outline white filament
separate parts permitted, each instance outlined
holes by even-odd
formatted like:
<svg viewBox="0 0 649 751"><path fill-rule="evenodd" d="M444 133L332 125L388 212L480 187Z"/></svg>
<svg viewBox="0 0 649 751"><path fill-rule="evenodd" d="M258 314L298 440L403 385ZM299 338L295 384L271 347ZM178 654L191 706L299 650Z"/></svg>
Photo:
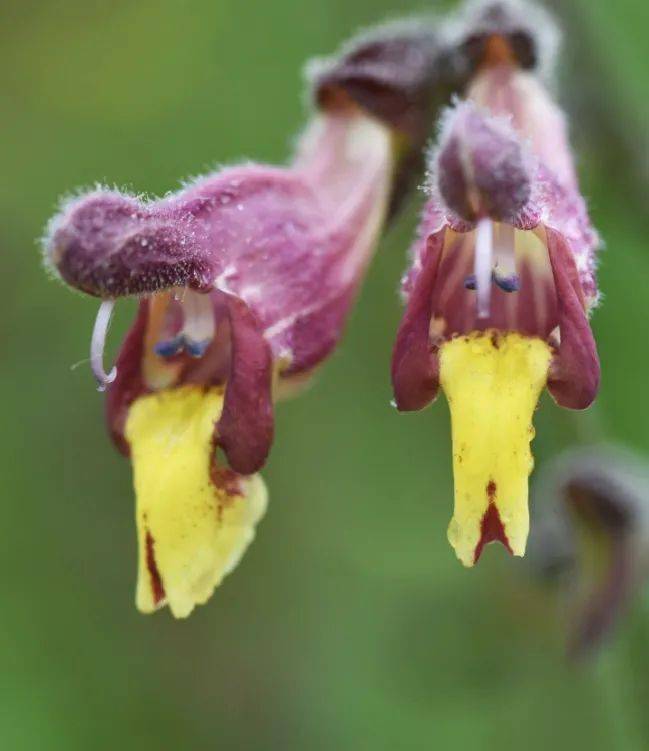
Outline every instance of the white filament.
<svg viewBox="0 0 649 751"><path fill-rule="evenodd" d="M202 294L190 291L187 291L182 300L183 315L184 319L182 332L188 341L199 343L213 339L215 332L214 312L211 298L209 294Z"/></svg>
<svg viewBox="0 0 649 751"><path fill-rule="evenodd" d="M516 274L515 251L515 229L512 225L505 223L498 224L498 230L495 237L495 272L499 278L511 278Z"/></svg>
<svg viewBox="0 0 649 751"><path fill-rule="evenodd" d="M92 371L97 381L99 391L105 391L108 385L114 381L117 375L117 370L114 366L109 374L106 373L103 366L103 359L106 337L114 306L114 300L104 300L100 305L92 332L90 359Z"/></svg>
<svg viewBox="0 0 649 751"><path fill-rule="evenodd" d="M493 227L491 219L485 218L478 221L476 232L474 271L476 282L476 301L478 318L487 318L490 313L490 305L493 249Z"/></svg>

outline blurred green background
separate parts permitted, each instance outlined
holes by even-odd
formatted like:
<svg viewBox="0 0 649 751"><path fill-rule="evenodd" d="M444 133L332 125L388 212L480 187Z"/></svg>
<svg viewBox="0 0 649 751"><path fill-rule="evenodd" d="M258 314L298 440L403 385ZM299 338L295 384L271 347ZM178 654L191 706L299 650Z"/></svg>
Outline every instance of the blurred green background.
<svg viewBox="0 0 649 751"><path fill-rule="evenodd" d="M36 241L61 194L96 180L158 194L177 186L180 179L244 157L282 163L306 115L300 67L310 56L328 53L358 27L427 5L407 0L68 0L44 2L0 2L0 239L5 283L0 316L3 510L0 642L0 748L9 750L198 749L499 749L573 748L639 750L649 748L649 607L638 601L613 644L593 662L577 668L565 664L561 609L550 594L532 583L526 564L491 546L475 570L465 571L445 541L452 500L448 414L443 400L422 414L400 416L390 407L389 354L401 310L396 291L421 199L416 195L382 243L342 346L306 394L278 408L277 440L265 476L271 491L271 506L242 565L189 621L175 623L167 611L145 618L134 609L135 551L130 465L115 453L103 429L102 399L95 391L86 360L96 304L45 278ZM647 397L649 296L647 104L649 10L645 0L563 0L559 9L567 27L565 61L560 70L562 101L573 117L573 139L593 217L607 242L599 276L606 300L593 319L605 375L595 415L570 416L546 399L536 418L536 464L600 426L604 436L649 452L649 404ZM113 352L133 310L122 304L110 339Z"/></svg>

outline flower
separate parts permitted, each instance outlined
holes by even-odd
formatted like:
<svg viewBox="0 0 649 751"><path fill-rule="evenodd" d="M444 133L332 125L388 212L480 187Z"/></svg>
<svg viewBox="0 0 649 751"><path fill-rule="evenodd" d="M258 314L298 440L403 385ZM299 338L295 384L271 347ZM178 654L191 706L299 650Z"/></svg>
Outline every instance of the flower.
<svg viewBox="0 0 649 751"><path fill-rule="evenodd" d="M195 180L178 192L153 201L101 187L65 204L51 222L45 240L46 261L68 285L102 299L91 343L92 366L101 390L107 390L107 423L117 447L132 459L137 506L139 564L136 604L145 613L167 604L176 617L188 616L196 604L204 603L243 554L266 507L266 490L256 473L265 463L273 438L273 401L298 387L335 348L397 190L393 178L402 174L415 143L412 128L427 112L427 96L401 97L400 118L381 120L371 91L363 95L362 73L351 93L332 61L311 76L318 108L302 137L291 165L285 168L255 164L231 167ZM140 310L110 374L102 368L104 341L115 299L137 295ZM435 49L429 36L405 36L401 45L418 45L417 68L407 79L417 92L424 86L416 78L430 76ZM369 45L377 63L391 48L387 41L365 37L342 55L340 66ZM216 448L224 451L229 467L218 462Z"/></svg>
<svg viewBox="0 0 649 751"><path fill-rule="evenodd" d="M399 410L419 410L434 399L441 384L451 411L456 509L448 531L449 540L462 564L470 567L478 560L485 544L498 539L513 555L524 555L529 525L527 503L528 477L533 465L529 444L534 434L531 419L541 392L545 386L560 406L584 410L595 398L599 383L599 362L587 315L597 301L595 254L598 244L577 185L563 115L547 93L538 75L519 59L501 3L489 3L477 17L480 32L466 31L473 55L466 65L472 71L463 102L456 103L444 116L437 148L429 156L428 200L414 248L412 266L402 282L407 304L393 351L392 376L396 405ZM481 36L485 18L491 19L488 32Z"/></svg>
<svg viewBox="0 0 649 751"><path fill-rule="evenodd" d="M573 659L581 659L593 654L613 633L646 580L649 562L649 470L646 459L624 449L604 445L565 451L544 469L534 487L535 526L530 538L530 561L534 570L557 584L568 626L568 654Z"/></svg>
<svg viewBox="0 0 649 751"><path fill-rule="evenodd" d="M313 59L307 66L307 76L311 83L317 103L325 108L343 106L352 101L394 129L399 155L390 210L391 214L399 207L413 179L424 168L424 148L430 133L430 124L441 106L446 105L458 85L455 61L449 56L444 23L434 18L423 17L392 21L362 32L344 44L339 52L331 57Z"/></svg>
<svg viewBox="0 0 649 751"><path fill-rule="evenodd" d="M115 191L98 190L71 202L54 221L48 244L50 258L67 284L102 298L92 347L94 368L101 388L106 388L108 425L119 448L130 455L134 467L140 559L137 604L144 613L167 601L175 616L187 616L196 601L201 603L242 554L265 507L265 491L260 478L243 479L263 467L273 438L273 400L277 393L310 372L334 348L383 223L389 197L392 162L390 131L367 115L354 111L325 113L313 121L290 169L244 164L198 180L176 194L150 203ZM106 376L101 366L101 350L113 300L126 295L140 296L139 314L122 347L113 372ZM231 468L225 472L217 463L215 447L223 449Z"/></svg>

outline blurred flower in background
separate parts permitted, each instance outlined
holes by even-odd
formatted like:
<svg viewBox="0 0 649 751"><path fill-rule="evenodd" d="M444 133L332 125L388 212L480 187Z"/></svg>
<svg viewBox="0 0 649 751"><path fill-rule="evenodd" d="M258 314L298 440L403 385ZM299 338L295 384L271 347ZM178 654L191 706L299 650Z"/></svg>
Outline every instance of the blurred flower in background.
<svg viewBox="0 0 649 751"><path fill-rule="evenodd" d="M533 489L534 530L530 540L530 562L535 572L555 584L560 600L560 611L568 629L568 654L575 659L587 657L598 651L612 636L646 581L649 573L649 462L643 457L617 447L603 445L566 451L542 469Z"/></svg>

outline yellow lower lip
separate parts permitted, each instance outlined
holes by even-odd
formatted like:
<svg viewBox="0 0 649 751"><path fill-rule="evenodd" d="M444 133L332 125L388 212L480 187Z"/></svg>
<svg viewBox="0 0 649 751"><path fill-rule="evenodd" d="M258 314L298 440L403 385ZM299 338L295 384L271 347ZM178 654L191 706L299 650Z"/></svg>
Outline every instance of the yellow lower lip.
<svg viewBox="0 0 649 751"><path fill-rule="evenodd" d="M267 502L266 490L260 476L241 477L233 474L230 482L216 482L212 467L214 426L221 413L223 402L223 389L185 386L139 397L131 406L126 426L126 436L130 445L135 485L139 559L136 604L140 612L149 613L167 603L175 617L187 617L196 605L205 603L222 580L236 565L254 537L255 526L263 515Z"/></svg>
<svg viewBox="0 0 649 751"><path fill-rule="evenodd" d="M451 412L455 493L454 514L448 529L448 539L464 566L474 565L485 542L499 538L515 556L524 555L529 528L528 499L528 478L534 465L529 443L534 437L532 416L547 377L551 355L550 346L543 340L514 333L500 334L489 331L452 339L440 347L440 381L447 398Z"/></svg>

